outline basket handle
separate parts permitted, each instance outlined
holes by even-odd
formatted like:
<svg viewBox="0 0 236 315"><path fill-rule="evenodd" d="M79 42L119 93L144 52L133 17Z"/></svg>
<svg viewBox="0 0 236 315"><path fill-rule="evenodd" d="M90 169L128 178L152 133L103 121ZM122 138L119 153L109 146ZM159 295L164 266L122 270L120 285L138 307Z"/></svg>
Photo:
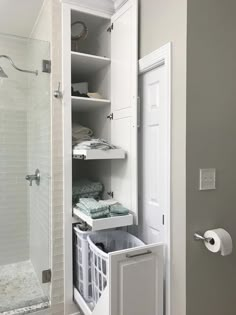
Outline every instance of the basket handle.
<svg viewBox="0 0 236 315"><path fill-rule="evenodd" d="M151 254L152 254L152 251L148 250L148 251L141 253L131 255L129 254L126 255L127 258L133 258L146 255Z"/></svg>

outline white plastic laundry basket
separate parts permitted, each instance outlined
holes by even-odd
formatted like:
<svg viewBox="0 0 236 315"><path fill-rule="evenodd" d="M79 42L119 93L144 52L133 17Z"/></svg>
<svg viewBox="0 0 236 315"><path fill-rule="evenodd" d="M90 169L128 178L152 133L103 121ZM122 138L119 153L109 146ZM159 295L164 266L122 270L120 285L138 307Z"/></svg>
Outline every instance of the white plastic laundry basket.
<svg viewBox="0 0 236 315"><path fill-rule="evenodd" d="M88 244L87 236L91 234L92 234L92 232L82 231L78 227L74 227L75 235L75 247L74 253L75 257L74 266L75 270L74 275L74 279L75 285L76 287L87 302L91 302L93 301L92 294L92 284L91 273L90 252Z"/></svg>
<svg viewBox="0 0 236 315"><path fill-rule="evenodd" d="M145 244L140 240L134 236L126 232L116 230L118 231L113 231L99 232L88 236L88 241L91 253L91 262L92 284L92 289L93 300L96 304L107 284L108 262L108 253L112 252L141 246ZM105 248L106 252L103 252Z"/></svg>

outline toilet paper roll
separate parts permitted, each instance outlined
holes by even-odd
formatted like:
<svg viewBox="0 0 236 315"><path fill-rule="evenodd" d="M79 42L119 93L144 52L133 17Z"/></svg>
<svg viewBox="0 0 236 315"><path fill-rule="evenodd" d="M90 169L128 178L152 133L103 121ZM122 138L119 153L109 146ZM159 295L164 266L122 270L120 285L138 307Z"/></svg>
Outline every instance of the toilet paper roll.
<svg viewBox="0 0 236 315"><path fill-rule="evenodd" d="M205 245L208 250L214 253L220 252L222 256L230 255L232 253L233 247L232 239L229 233L225 230L221 228L216 229L210 230L205 232L204 237L208 239L212 239L214 241L205 241Z"/></svg>

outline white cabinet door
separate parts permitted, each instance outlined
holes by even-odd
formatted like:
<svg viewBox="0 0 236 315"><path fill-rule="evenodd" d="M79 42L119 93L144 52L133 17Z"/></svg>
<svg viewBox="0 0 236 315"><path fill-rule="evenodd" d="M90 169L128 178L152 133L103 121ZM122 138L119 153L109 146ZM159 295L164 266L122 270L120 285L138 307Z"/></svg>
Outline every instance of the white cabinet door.
<svg viewBox="0 0 236 315"><path fill-rule="evenodd" d="M113 28L111 32L111 110L113 114L113 119L111 122L111 142L125 150L127 154L127 161L112 161L112 168L111 188L114 193L114 197L133 212L135 216L135 221L137 224L137 93L138 63L138 7L137 0L129 0L126 4L121 7L112 18Z"/></svg>
<svg viewBox="0 0 236 315"><path fill-rule="evenodd" d="M110 291L110 315L163 315L163 244L156 244L154 245L149 245L136 249L131 249L119 252L111 253L109 261L110 267L109 273L110 279L109 283Z"/></svg>
<svg viewBox="0 0 236 315"><path fill-rule="evenodd" d="M141 138L140 157L140 192L141 190L140 204L142 209L141 218L142 239L147 243L160 242L165 242L165 227L164 220L167 209L166 201L168 197L168 178L167 174L168 168L168 140L167 105L167 91L165 75L165 69L166 65L163 65L143 74L140 78L141 102L141 113L142 113L140 134Z"/></svg>

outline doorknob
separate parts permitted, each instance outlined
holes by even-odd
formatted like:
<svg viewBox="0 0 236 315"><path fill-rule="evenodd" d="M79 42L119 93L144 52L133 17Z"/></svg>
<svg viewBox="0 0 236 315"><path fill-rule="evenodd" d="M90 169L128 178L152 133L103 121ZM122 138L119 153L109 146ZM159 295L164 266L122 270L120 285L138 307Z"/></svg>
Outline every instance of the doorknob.
<svg viewBox="0 0 236 315"><path fill-rule="evenodd" d="M29 181L29 185L32 186L32 182L35 181L38 186L40 183L40 171L37 169L36 168L35 174L31 175L26 175L25 179L28 181Z"/></svg>

